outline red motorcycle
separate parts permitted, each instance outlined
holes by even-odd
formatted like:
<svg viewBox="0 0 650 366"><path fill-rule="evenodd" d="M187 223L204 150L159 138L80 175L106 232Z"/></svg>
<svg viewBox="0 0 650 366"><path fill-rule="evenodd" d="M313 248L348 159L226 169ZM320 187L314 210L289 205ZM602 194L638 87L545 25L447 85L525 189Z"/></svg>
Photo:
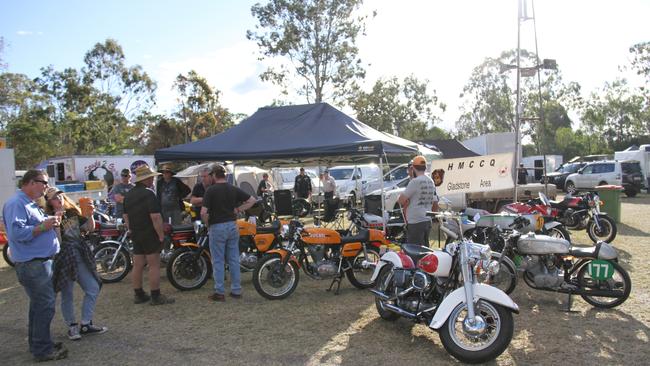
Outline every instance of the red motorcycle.
<svg viewBox="0 0 650 366"><path fill-rule="evenodd" d="M606 213L599 210L603 203L597 193L593 192L587 192L581 195L577 196L566 195L563 200L558 202L549 200L544 196L545 205L550 206L555 217L569 229L574 230L579 230L586 229L588 235L593 242L604 241L611 244L617 235L617 227L613 219ZM539 201L542 201L541 196Z"/></svg>
<svg viewBox="0 0 650 366"><path fill-rule="evenodd" d="M540 233L553 237L564 239L570 242L570 234L558 217L559 211L552 207L549 200L541 191L539 194L540 199L536 200L531 200L526 203L520 202L516 202L505 205L502 209L505 212L522 215L539 214L544 218L544 224Z"/></svg>

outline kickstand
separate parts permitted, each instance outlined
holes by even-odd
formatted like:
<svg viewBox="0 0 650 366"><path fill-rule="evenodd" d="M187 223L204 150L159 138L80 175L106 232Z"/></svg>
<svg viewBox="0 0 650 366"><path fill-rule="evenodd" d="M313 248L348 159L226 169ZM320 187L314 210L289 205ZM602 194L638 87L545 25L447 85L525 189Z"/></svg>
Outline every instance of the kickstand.
<svg viewBox="0 0 650 366"><path fill-rule="evenodd" d="M325 291L332 291L332 289L335 283L337 284L336 288L334 292L335 295L338 295L339 293L340 286L342 277L335 277L332 281L329 288Z"/></svg>
<svg viewBox="0 0 650 366"><path fill-rule="evenodd" d="M572 313L579 312L579 311L570 309L572 308L572 293L568 293L567 296L567 301L566 308L565 308L561 310L568 313Z"/></svg>

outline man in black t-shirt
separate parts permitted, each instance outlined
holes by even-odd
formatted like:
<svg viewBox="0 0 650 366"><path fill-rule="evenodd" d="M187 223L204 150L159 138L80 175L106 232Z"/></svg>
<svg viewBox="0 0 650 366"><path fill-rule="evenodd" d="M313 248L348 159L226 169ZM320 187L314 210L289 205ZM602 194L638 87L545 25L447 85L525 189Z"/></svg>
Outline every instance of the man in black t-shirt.
<svg viewBox="0 0 650 366"><path fill-rule="evenodd" d="M196 219L200 219L200 213L203 199L205 192L208 187L214 183L210 168L206 167L200 170L199 175L199 182L197 182L193 188L190 199L190 203L192 204L194 212L196 213Z"/></svg>
<svg viewBox="0 0 650 366"><path fill-rule="evenodd" d="M300 174L296 176L294 184L294 191L297 197L306 199L310 198L312 190L312 185L311 180L309 176L305 174L305 170L301 166L300 170Z"/></svg>
<svg viewBox="0 0 650 366"><path fill-rule="evenodd" d="M152 190L154 177L161 174L153 171L146 164L135 169L135 187L126 193L124 200L124 212L123 216L133 242L133 254L134 262L132 276L132 283L135 294L134 303L139 304L151 300L151 305L161 305L173 303L173 299L160 294L160 254L164 241L163 223L160 204ZM144 292L142 287L143 273L145 264L148 265L148 276L151 293L151 298Z"/></svg>
<svg viewBox="0 0 650 366"><path fill-rule="evenodd" d="M231 289L230 296L237 299L241 298L241 291L239 257L239 232L236 224L237 214L244 211L253 206L256 199L240 189L226 182L226 172L224 166L216 165L212 170L212 175L214 179L214 184L208 187L203 198L203 206L201 210L201 217L204 223L209 226L210 251L212 259L213 274L215 285L215 292L208 297L214 301L225 301L225 287L224 283L225 261L227 257L231 279Z"/></svg>
<svg viewBox="0 0 650 366"><path fill-rule="evenodd" d="M263 173L263 178L260 182L257 189L257 196L261 198L264 193L270 193L272 188L272 185L270 181L269 182L269 177L268 173Z"/></svg>

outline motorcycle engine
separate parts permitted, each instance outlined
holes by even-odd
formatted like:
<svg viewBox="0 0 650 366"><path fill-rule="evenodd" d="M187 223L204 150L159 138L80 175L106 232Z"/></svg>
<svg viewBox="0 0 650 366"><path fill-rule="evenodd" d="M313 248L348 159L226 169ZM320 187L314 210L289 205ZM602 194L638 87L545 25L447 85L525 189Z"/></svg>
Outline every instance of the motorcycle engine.
<svg viewBox="0 0 650 366"><path fill-rule="evenodd" d="M551 288L557 288L561 286L564 281L563 277L561 276L559 268L554 263L553 257L549 256L525 256L520 264L520 268L533 275L534 282L536 287Z"/></svg>
<svg viewBox="0 0 650 366"><path fill-rule="evenodd" d="M312 268L317 272L319 276L325 277L337 275L338 271L338 262L333 260L327 259L325 256L325 245L311 245L307 248L310 255L313 260Z"/></svg>
<svg viewBox="0 0 650 366"><path fill-rule="evenodd" d="M240 256L240 264L245 267L248 268L254 268L257 264L257 257L255 254L251 253L242 252Z"/></svg>
<svg viewBox="0 0 650 366"><path fill-rule="evenodd" d="M401 294L397 300L398 306L412 313L416 313L421 310L431 308L433 304L424 300L423 292L431 287L431 277L427 274L421 271L414 272L410 270L394 269L394 281L396 294Z"/></svg>

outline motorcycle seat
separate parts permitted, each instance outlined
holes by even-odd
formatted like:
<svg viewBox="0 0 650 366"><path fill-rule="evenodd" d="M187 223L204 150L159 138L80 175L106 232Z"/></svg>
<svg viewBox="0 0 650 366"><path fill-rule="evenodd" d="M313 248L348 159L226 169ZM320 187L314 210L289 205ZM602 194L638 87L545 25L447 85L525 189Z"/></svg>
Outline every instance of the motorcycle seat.
<svg viewBox="0 0 650 366"><path fill-rule="evenodd" d="M259 234L261 234L274 233L278 231L280 227L280 223L279 221L275 221L269 226L258 226L255 231Z"/></svg>
<svg viewBox="0 0 650 366"><path fill-rule="evenodd" d="M117 227L118 226L114 223L100 223L100 228L103 229L107 230L116 229Z"/></svg>
<svg viewBox="0 0 650 366"><path fill-rule="evenodd" d="M614 248L605 242L601 241L592 247L571 247L569 254L577 258L588 258L609 259L613 259L617 258L617 254Z"/></svg>
<svg viewBox="0 0 650 366"><path fill-rule="evenodd" d="M341 244L356 242L367 242L369 239L369 231L367 230L360 230L359 234L351 236L345 236L341 237Z"/></svg>
<svg viewBox="0 0 650 366"><path fill-rule="evenodd" d="M434 250L428 247L423 246L416 244L403 244L401 247L402 251L414 260L415 264L420 259L426 255L430 253L434 252Z"/></svg>
<svg viewBox="0 0 650 366"><path fill-rule="evenodd" d="M191 223L190 225L173 225L172 227L172 231L175 232L190 231L194 231L194 227Z"/></svg>

